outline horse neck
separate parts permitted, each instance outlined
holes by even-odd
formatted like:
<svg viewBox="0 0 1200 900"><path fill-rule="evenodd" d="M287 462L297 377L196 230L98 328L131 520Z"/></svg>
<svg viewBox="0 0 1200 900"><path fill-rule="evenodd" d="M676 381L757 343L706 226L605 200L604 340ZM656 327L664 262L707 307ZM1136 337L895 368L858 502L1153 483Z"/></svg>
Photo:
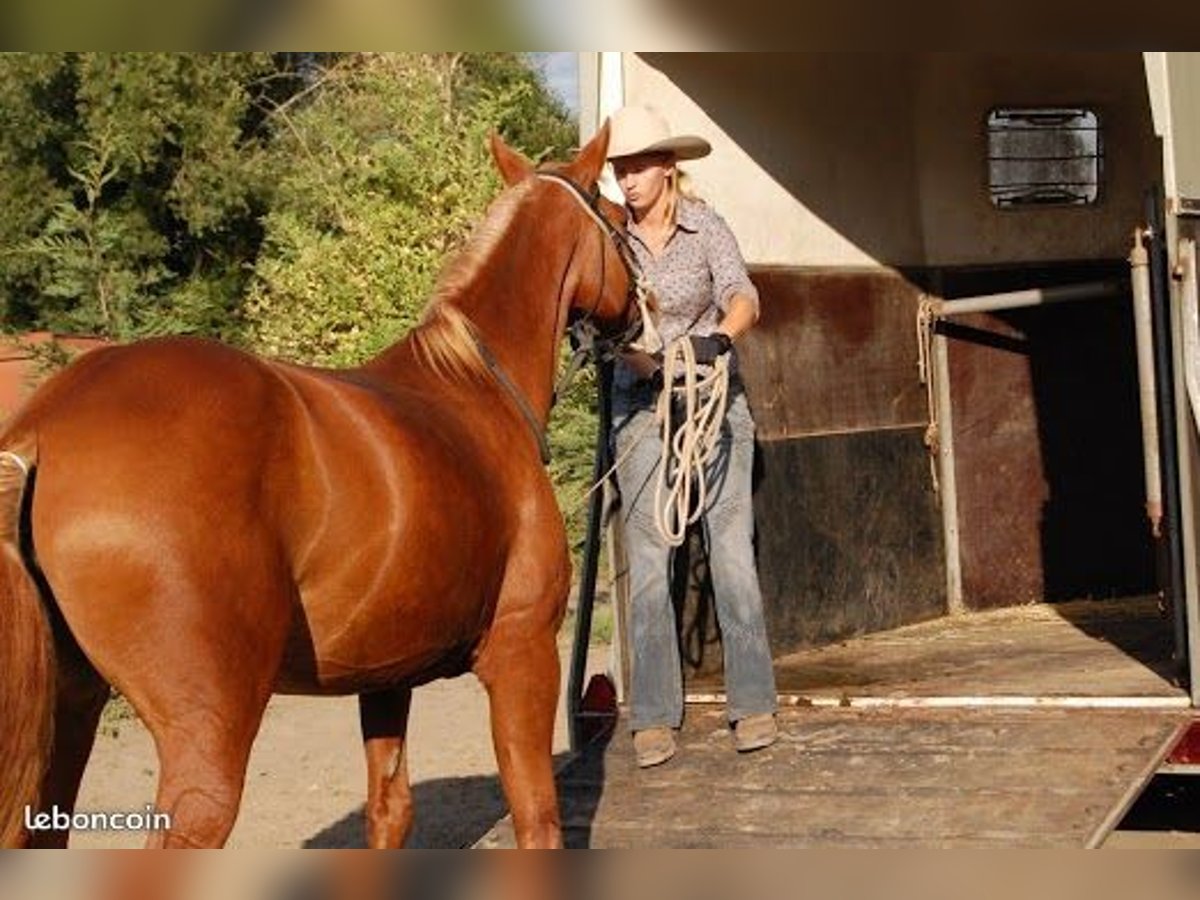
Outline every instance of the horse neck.
<svg viewBox="0 0 1200 900"><path fill-rule="evenodd" d="M452 306L468 320L479 341L483 343L521 393L543 428L549 417L558 352L565 327L565 310L560 311L565 274L574 249L555 237L557 231L531 217L519 217L469 279L437 302ZM404 381L412 376L413 359L408 341L402 340L367 365L379 376Z"/></svg>
<svg viewBox="0 0 1200 900"><path fill-rule="evenodd" d="M482 276L457 298L455 304L473 325L480 339L524 396L542 425L547 423L551 406L558 352L565 326L566 310L560 311L564 274L570 259L570 248L558 252L549 246L520 250L520 242L514 242L511 259L487 268L494 273L521 273L516 277Z"/></svg>

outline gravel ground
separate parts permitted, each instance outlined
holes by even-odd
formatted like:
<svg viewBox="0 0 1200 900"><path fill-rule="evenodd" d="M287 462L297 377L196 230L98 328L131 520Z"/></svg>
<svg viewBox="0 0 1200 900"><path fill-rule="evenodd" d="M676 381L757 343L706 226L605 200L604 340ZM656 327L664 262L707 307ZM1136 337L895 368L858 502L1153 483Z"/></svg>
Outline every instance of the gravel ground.
<svg viewBox="0 0 1200 900"><path fill-rule="evenodd" d="M365 768L359 735L356 699L279 696L270 702L250 760L243 803L228 846L244 848L362 847L364 831L362 809L365 796ZM409 847L457 847L471 844L505 813L489 732L486 694L473 675L428 684L415 692L409 727L409 765L416 809L415 828ZM79 811L139 811L154 800L157 762L150 735L135 717L103 726L81 788ZM141 835L115 832L74 832L71 847L140 847ZM555 754L563 754L568 748L564 703L560 703L554 742ZM597 646L589 654L589 671L605 671L609 656L607 647ZM564 686L571 646L562 644Z"/></svg>

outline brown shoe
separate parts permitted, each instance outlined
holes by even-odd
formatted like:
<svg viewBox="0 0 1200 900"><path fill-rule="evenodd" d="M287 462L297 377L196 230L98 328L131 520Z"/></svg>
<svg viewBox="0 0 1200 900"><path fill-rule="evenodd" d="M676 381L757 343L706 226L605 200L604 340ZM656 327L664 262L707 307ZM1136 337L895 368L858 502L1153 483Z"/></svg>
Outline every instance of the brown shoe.
<svg viewBox="0 0 1200 900"><path fill-rule="evenodd" d="M637 765L642 768L646 768L658 765L665 762L674 756L676 751L676 744L673 730L667 727L660 726L637 731L633 734L633 741Z"/></svg>
<svg viewBox="0 0 1200 900"><path fill-rule="evenodd" d="M751 715L737 721L734 727L735 746L738 752L743 753L761 749L774 744L778 738L778 730L775 715L771 713Z"/></svg>

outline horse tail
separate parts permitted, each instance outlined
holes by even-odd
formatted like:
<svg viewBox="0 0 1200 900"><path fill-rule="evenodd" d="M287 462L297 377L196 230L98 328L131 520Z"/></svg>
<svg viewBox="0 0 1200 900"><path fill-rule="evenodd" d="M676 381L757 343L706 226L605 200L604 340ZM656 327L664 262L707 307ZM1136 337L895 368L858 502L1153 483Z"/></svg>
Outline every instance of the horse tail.
<svg viewBox="0 0 1200 900"><path fill-rule="evenodd" d="M22 846L27 840L25 810L38 804L41 782L49 760L54 725L55 681L55 653L51 625L38 588L22 553L29 536L29 513L37 451L19 453L9 449L0 452L0 774L0 847Z"/></svg>

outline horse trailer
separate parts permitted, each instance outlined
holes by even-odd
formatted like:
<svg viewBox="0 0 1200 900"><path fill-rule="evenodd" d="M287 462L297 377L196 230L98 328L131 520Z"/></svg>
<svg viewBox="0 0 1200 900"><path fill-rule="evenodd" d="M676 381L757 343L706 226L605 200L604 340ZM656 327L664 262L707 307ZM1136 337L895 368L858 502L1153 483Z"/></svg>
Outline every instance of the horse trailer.
<svg viewBox="0 0 1200 900"><path fill-rule="evenodd" d="M1190 727L1200 698L1200 609L1196 525L1200 502L1200 344L1195 247L1200 217L1200 53L921 52L752 54L581 53L582 136L624 102L656 105L676 130L708 136L715 152L686 166L702 196L730 221L762 297L761 321L741 344L742 371L758 429L755 504L758 560L781 700L782 741L746 758L734 754L723 713L719 632L706 591L702 545L686 544L675 573L688 709L677 758L654 770L635 768L627 727L607 714L594 681L585 695L582 666L602 532L615 617L613 680L618 703L628 676L621 541L614 490L595 508L570 685L578 755L559 775L567 843L603 846L1099 846L1156 772L1187 769ZM505 843L503 822L482 843Z"/></svg>

